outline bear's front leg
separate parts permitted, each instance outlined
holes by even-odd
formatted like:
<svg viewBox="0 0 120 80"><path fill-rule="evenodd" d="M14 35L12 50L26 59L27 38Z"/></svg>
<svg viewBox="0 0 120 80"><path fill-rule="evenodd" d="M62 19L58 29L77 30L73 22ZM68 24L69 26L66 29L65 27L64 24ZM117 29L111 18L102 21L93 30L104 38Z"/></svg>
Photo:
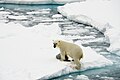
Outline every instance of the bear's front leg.
<svg viewBox="0 0 120 80"><path fill-rule="evenodd" d="M65 60L65 52L61 52L60 54L61 58L60 60L63 61Z"/></svg>
<svg viewBox="0 0 120 80"><path fill-rule="evenodd" d="M56 59L60 60L61 59L61 55L59 54L57 54L56 57ZM67 55L65 55L65 60L64 61L70 62L70 61Z"/></svg>

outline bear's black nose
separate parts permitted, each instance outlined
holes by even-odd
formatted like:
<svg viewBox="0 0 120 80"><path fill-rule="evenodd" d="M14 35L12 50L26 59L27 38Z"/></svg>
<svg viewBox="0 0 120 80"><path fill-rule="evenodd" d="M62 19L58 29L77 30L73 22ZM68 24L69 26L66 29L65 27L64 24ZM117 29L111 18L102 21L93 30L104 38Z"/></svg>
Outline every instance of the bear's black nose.
<svg viewBox="0 0 120 80"><path fill-rule="evenodd" d="M56 48L57 43L53 43L53 47Z"/></svg>

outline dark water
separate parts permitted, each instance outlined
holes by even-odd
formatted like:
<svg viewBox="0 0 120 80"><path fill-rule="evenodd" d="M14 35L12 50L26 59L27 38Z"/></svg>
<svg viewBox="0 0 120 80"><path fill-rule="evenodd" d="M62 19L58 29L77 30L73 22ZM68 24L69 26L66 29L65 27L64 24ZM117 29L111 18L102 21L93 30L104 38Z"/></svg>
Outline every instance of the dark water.
<svg viewBox="0 0 120 80"><path fill-rule="evenodd" d="M91 80L120 80L120 57L111 53L105 49L110 46L109 42L109 39L105 37L103 33L100 32L100 31L93 27L86 24L81 24L71 21L64 17L52 17L53 15L58 14L56 7L60 6L62 5L23 5L5 4L0 4L0 8L4 8L5 9L1 10L0 11L8 12L11 14L7 14L5 15L0 17L0 21L4 21L6 23L12 22L19 23L26 27L33 27L34 25L41 24L49 25L53 23L58 23L60 28L61 28L62 34L60 35L63 35L70 36L72 40L75 42L76 41L81 41L82 45L85 46L89 46L97 52L97 53L102 55L111 60L114 64L111 66L104 67L100 68L92 69L89 70L76 72L60 76L56 77L51 77L48 79L53 80L63 80L65 79L78 80L77 77L79 75L86 75ZM26 19L14 19L8 16L24 16L28 18ZM26 13L28 12L36 12L36 11L40 13L31 14ZM80 36L79 38L74 36ZM71 37L76 37L74 38Z"/></svg>

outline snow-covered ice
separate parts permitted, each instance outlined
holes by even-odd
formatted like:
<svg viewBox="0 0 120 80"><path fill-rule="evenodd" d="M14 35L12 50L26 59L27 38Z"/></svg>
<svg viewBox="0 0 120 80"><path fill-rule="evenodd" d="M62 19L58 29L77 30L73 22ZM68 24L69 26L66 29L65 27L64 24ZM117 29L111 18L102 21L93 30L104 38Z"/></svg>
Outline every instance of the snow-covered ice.
<svg viewBox="0 0 120 80"><path fill-rule="evenodd" d="M40 77L40 76L52 73L54 73L54 71L58 71L56 69L64 68L63 64L58 67L54 67L50 66L49 63L50 64L53 65L58 65L59 63L55 58L55 53L57 53L55 49L54 51L52 45L52 40L49 38L47 38L51 36L49 35L53 35L54 37L54 31L52 31L49 27L56 26L57 25L53 25L46 27L43 25L33 26L35 27L30 28L26 28L18 24L11 23L7 24L0 23L4 26L0 26L0 45L1 50L0 51L0 68L1 66L0 74L2 74L1 79L4 80L8 80L6 79L13 80L30 80L29 77L34 80L35 79ZM56 30L57 29L57 26L56 29L53 27L55 29L55 31L59 31L60 30ZM48 64L50 68L47 68L48 66ZM42 60L45 59L44 61ZM42 30L42 34L41 32ZM11 75L8 75L9 74Z"/></svg>
<svg viewBox="0 0 120 80"><path fill-rule="evenodd" d="M64 16L65 16L71 20L81 23L83 23L91 25L94 27L95 27L99 30L104 33L106 37L109 37L110 41L110 48L109 46L108 50L115 54L120 55L120 35L119 37L120 33L120 27L119 29L120 23L120 15L119 17L120 13L120 9L119 11L120 5L119 6L120 0L88 0L84 2L81 2L69 3L63 6L58 7L58 11Z"/></svg>
<svg viewBox="0 0 120 80"><path fill-rule="evenodd" d="M59 61L55 57L59 52L59 50L53 48L52 40L60 38L65 39L65 37L61 37L60 34L61 34L61 30L58 25L57 23L50 25L45 25L39 24L33 27L26 28L19 24L11 23L13 22L6 24L1 22L0 25L3 25L1 26L0 27L0 79L3 80L34 80L47 75L55 74L57 75L62 69L66 69L66 73L67 73L75 70L69 69L68 63ZM88 47L87 48L83 47L84 53L84 57L82 61L81 60L82 66L82 70L90 69L92 68L103 67L108 65L112 65L112 62L101 55L97 54L95 51ZM77 45L81 44L78 42L76 42ZM92 55L92 59L91 57ZM92 53L89 53L90 52Z"/></svg>
<svg viewBox="0 0 120 80"><path fill-rule="evenodd" d="M35 11L25 13L27 14L32 14L30 15L37 14L49 14L50 13L48 8L48 11L42 11L44 10L40 11Z"/></svg>
<svg viewBox="0 0 120 80"><path fill-rule="evenodd" d="M78 80L89 80L89 78L85 75L79 75L75 78Z"/></svg>
<svg viewBox="0 0 120 80"><path fill-rule="evenodd" d="M116 80L112 77L103 76L105 77L101 77L101 79L108 80Z"/></svg>
<svg viewBox="0 0 120 80"><path fill-rule="evenodd" d="M60 14L56 14L51 17L53 18L60 18L64 17Z"/></svg>
<svg viewBox="0 0 120 80"><path fill-rule="evenodd" d="M12 14L10 12L2 11L0 11L0 15Z"/></svg>
<svg viewBox="0 0 120 80"><path fill-rule="evenodd" d="M25 16L16 16L11 15L7 16L7 18L17 20L27 20L27 17Z"/></svg>

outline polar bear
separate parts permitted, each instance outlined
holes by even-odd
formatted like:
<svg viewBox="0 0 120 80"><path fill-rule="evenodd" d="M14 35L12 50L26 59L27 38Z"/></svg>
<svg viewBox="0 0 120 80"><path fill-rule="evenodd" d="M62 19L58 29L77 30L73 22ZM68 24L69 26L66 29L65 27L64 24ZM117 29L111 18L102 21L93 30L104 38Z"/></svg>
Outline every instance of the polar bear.
<svg viewBox="0 0 120 80"><path fill-rule="evenodd" d="M65 56L68 56L72 58L74 63L75 64L76 64L75 68L78 69L80 69L81 68L80 59L83 58L83 52L81 48L79 48L81 47L73 43L68 42L61 40L55 40L53 43L54 47L53 45L54 48L58 47L60 50L60 58L61 56L60 60L63 61L66 59Z"/></svg>

